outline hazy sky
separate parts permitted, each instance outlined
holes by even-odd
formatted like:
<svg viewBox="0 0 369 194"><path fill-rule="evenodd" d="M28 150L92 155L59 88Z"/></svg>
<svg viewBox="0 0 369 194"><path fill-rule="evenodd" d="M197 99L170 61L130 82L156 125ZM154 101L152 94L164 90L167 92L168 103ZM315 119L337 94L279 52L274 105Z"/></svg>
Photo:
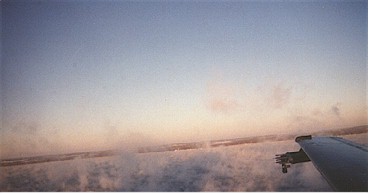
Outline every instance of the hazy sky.
<svg viewBox="0 0 369 194"><path fill-rule="evenodd" d="M103 149L111 147L218 139L291 132L305 134L312 130L352 126L367 124L368 43L367 1L322 1L316 2L264 1L80 1L1 1L2 26L1 91L2 107L1 148L2 156L49 152L67 152L72 150Z"/></svg>

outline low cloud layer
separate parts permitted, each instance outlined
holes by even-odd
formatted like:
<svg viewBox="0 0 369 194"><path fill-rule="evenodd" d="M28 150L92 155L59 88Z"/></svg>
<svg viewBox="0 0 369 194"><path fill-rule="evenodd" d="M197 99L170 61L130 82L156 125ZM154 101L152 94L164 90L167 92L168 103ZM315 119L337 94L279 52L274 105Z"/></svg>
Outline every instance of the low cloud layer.
<svg viewBox="0 0 369 194"><path fill-rule="evenodd" d="M0 182L0 191L332 191L328 185L311 163L305 163L293 165L287 174L283 174L279 165L275 163L273 158L275 154L290 151L295 151L299 148L294 141L284 141L282 142L271 142L234 146L172 152L137 154L128 152L118 156L101 158L83 159L18 166L1 167Z"/></svg>

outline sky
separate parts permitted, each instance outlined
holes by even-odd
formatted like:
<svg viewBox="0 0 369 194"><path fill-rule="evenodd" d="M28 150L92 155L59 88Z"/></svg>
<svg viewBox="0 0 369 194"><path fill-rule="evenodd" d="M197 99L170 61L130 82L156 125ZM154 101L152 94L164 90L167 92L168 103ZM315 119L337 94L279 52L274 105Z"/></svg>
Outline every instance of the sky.
<svg viewBox="0 0 369 194"><path fill-rule="evenodd" d="M368 123L368 44L367 1L184 1L83 1L65 0L43 1L17 1L1 1L1 116L1 150L0 157L113 148L129 148L135 146L197 141L283 133L305 134L310 131L364 125Z"/></svg>

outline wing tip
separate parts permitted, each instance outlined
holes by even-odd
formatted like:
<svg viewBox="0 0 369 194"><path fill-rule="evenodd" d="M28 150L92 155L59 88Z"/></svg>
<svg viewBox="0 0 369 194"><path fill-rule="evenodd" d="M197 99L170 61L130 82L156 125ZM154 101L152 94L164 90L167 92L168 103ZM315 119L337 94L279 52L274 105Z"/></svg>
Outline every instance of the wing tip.
<svg viewBox="0 0 369 194"><path fill-rule="evenodd" d="M299 136L295 138L295 142L299 142L303 140L308 140L312 139L312 136L311 135L308 135L304 136Z"/></svg>

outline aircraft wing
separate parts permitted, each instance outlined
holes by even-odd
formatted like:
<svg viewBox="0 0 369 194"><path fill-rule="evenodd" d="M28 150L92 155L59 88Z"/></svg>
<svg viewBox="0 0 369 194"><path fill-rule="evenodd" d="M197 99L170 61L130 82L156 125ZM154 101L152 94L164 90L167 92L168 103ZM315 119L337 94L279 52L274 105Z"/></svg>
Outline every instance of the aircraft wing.
<svg viewBox="0 0 369 194"><path fill-rule="evenodd" d="M281 163L285 174L289 165L301 162L305 162L311 160L316 168L323 176L334 190L339 191L368 191L368 151L366 147L344 139L336 137L322 137L300 136L295 141L303 148L298 152L288 152L285 154L277 155L277 163ZM309 159L300 160L307 156Z"/></svg>

